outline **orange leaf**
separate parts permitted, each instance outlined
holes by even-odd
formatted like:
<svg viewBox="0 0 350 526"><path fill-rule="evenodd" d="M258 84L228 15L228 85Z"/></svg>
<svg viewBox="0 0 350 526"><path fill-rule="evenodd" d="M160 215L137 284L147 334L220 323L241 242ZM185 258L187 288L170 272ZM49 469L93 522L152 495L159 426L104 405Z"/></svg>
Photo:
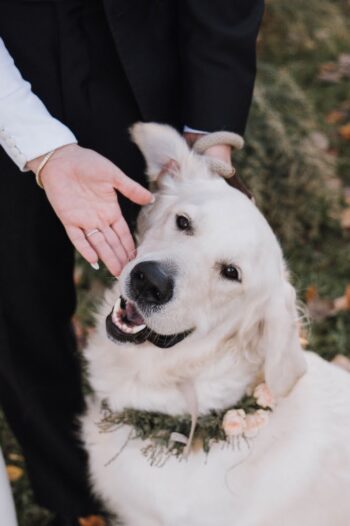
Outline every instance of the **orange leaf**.
<svg viewBox="0 0 350 526"><path fill-rule="evenodd" d="M345 125L340 127L338 131L339 131L340 136L344 139L348 141L350 141L350 123L348 123Z"/></svg>
<svg viewBox="0 0 350 526"><path fill-rule="evenodd" d="M343 120L344 116L344 112L336 110L333 111L332 111L325 117L325 121L329 124L335 124Z"/></svg>
<svg viewBox="0 0 350 526"><path fill-rule="evenodd" d="M346 296L344 295L334 300L334 313L336 313L340 311L348 310L348 300Z"/></svg>
<svg viewBox="0 0 350 526"><path fill-rule="evenodd" d="M307 303L309 303L313 300L317 298L318 298L318 293L317 288L313 285L309 285L307 288L305 296L306 302Z"/></svg>
<svg viewBox="0 0 350 526"><path fill-rule="evenodd" d="M90 516L83 518L79 518L79 525L82 526L107 526L105 519L101 516L94 515L90 515Z"/></svg>
<svg viewBox="0 0 350 526"><path fill-rule="evenodd" d="M8 477L11 482L15 482L19 480L23 475L24 474L23 469L14 465L7 465L6 468L7 473Z"/></svg>
<svg viewBox="0 0 350 526"><path fill-rule="evenodd" d="M334 307L336 312L340 311L349 310L350 310L350 285L348 285L345 290L345 292L343 296L335 299L334 302Z"/></svg>

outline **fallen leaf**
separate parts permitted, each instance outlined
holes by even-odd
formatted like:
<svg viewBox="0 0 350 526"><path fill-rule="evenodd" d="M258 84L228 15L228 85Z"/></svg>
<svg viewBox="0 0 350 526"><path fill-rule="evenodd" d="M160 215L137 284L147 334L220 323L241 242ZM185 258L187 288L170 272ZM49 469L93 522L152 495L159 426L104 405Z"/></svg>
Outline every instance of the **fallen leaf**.
<svg viewBox="0 0 350 526"><path fill-rule="evenodd" d="M106 520L101 516L97 515L92 515L87 517L81 518L78 519L79 523L80 526L107 526Z"/></svg>
<svg viewBox="0 0 350 526"><path fill-rule="evenodd" d="M13 465L7 465L6 468L7 473L8 477L11 482L15 482L19 480L23 475L24 473L23 469L17 466Z"/></svg>
<svg viewBox="0 0 350 526"><path fill-rule="evenodd" d="M315 286L313 285L311 285L307 287L307 288L305 296L305 299L307 303L311 302L313 300L318 297L318 292Z"/></svg>
<svg viewBox="0 0 350 526"><path fill-rule="evenodd" d="M348 310L348 301L346 296L341 296L343 297L336 298L334 301L334 308L335 312L344 311L344 310Z"/></svg>
<svg viewBox="0 0 350 526"><path fill-rule="evenodd" d="M348 141L350 141L350 123L348 123L345 125L340 127L338 131L340 136L344 139Z"/></svg>
<svg viewBox="0 0 350 526"><path fill-rule="evenodd" d="M329 124L334 124L338 123L344 119L345 115L345 113L341 111L337 110L333 110L335 111L331 111L325 118L325 121Z"/></svg>
<svg viewBox="0 0 350 526"><path fill-rule="evenodd" d="M323 81L326 82L335 83L339 82L342 76L337 64L333 63L326 63L321 65L318 76L318 79Z"/></svg>
<svg viewBox="0 0 350 526"><path fill-rule="evenodd" d="M16 453L10 453L8 456L9 459L14 462L22 462L24 461L24 457L23 456Z"/></svg>
<svg viewBox="0 0 350 526"><path fill-rule="evenodd" d="M349 310L350 310L350 286L349 284L346 288L344 295L334 300L334 312L336 313L340 311Z"/></svg>
<svg viewBox="0 0 350 526"><path fill-rule="evenodd" d="M332 361L332 363L341 368L349 372L350 372L350 359L343 355L339 354L335 356L335 357Z"/></svg>

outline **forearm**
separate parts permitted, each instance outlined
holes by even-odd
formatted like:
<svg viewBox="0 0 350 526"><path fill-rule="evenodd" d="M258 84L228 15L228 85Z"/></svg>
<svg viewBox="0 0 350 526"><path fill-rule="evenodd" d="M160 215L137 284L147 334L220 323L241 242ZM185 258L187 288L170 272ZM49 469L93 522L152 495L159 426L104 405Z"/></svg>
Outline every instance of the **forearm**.
<svg viewBox="0 0 350 526"><path fill-rule="evenodd" d="M47 109L37 96L32 92L30 83L25 81L16 67L1 38L0 39L0 143L7 153L22 171L28 170L27 163L33 159L41 156L49 151L64 145L77 142L75 136L66 126L50 115Z"/></svg>

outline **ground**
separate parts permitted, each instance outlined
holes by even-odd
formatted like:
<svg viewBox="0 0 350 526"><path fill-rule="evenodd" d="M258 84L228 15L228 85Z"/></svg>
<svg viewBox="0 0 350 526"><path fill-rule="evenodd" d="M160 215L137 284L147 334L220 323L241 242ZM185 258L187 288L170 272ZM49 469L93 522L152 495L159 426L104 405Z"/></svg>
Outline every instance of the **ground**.
<svg viewBox="0 0 350 526"><path fill-rule="evenodd" d="M236 166L242 178L249 183L259 205L265 213L280 239L290 267L292 280L298 291L299 297L306 305L310 321L309 328L302 332L306 344L327 359L341 361L338 355L350 356L350 292L349 285L350 239L350 35L348 28L350 5L349 0L269 0L267 4L263 27L259 40L259 68L253 106L246 135L247 143L244 152L233 156ZM46 526L49 514L35 505L25 471L25 464L21 452L0 413L0 440L6 459L15 497L20 526ZM79 301L79 310L74 320L81 347L91 326L91 314L95 296L101 296L102 285L109 282L105 269L96 274L78 259L76 273Z"/></svg>

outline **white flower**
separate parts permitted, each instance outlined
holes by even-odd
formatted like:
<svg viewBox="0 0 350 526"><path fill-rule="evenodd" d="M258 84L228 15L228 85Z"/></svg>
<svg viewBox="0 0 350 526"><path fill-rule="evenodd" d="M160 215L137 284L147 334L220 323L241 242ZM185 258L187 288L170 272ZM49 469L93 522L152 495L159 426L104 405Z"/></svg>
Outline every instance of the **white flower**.
<svg viewBox="0 0 350 526"><path fill-rule="evenodd" d="M273 409L275 405L275 402L273 397L268 387L265 383L261 383L263 384L260 384L255 388L253 396L256 398L257 402L258 405L264 408L268 408Z"/></svg>
<svg viewBox="0 0 350 526"><path fill-rule="evenodd" d="M222 424L225 434L229 437L237 436L242 435L245 429L245 425L246 425L245 421L246 415L245 411L241 409L231 409L225 413Z"/></svg>
<svg viewBox="0 0 350 526"><path fill-rule="evenodd" d="M266 425L268 421L269 417L269 412L262 409L260 409L255 412L247 415L245 421L245 427L244 434L247 438L251 438L257 435L258 431Z"/></svg>

